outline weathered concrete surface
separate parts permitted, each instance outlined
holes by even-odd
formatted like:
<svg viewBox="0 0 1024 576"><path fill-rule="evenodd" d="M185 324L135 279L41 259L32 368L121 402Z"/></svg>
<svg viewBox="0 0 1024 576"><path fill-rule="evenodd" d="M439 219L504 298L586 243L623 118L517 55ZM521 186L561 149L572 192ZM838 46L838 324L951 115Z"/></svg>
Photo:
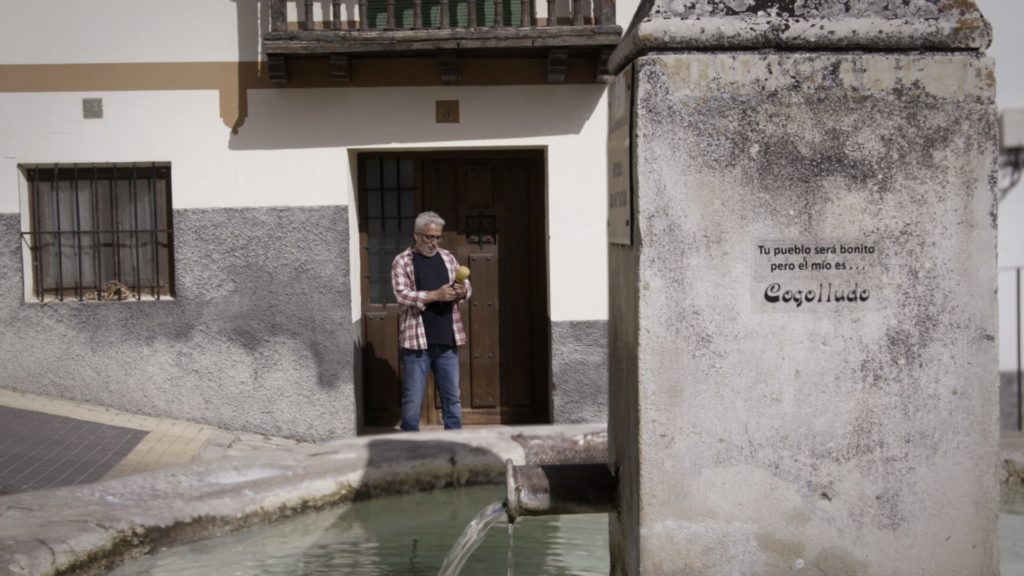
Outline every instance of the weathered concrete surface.
<svg viewBox="0 0 1024 576"><path fill-rule="evenodd" d="M0 575L102 574L128 558L162 547L205 538L312 509L363 498L477 484L503 484L506 458L520 464L537 462L538 455L572 463L577 448L603 445L603 425L520 427L438 433L401 434L335 441L317 445L297 446L287 450L258 452L223 460L154 472L92 485L0 497Z"/></svg>
<svg viewBox="0 0 1024 576"><path fill-rule="evenodd" d="M584 423L607 423L607 411L608 349L606 321L571 321L567 322L552 322L551 348L552 352L552 401L555 424Z"/></svg>
<svg viewBox="0 0 1024 576"><path fill-rule="evenodd" d="M994 162L996 125L992 63L978 54L684 53L646 56L635 61L635 245L611 247L611 416L612 460L620 469L622 510L612 533L613 573L655 575L887 574L996 574L998 403ZM762 248L870 246L871 254L807 257L837 265L829 271L768 271L771 263L799 265L802 257L763 255ZM846 287L842 305L823 295L829 284ZM795 291L815 290L815 298L795 299ZM851 304L846 295L855 285L859 297Z"/></svg>
<svg viewBox="0 0 1024 576"><path fill-rule="evenodd" d="M610 57L609 68L615 74L635 58L651 50L730 50L761 49L849 50L893 51L898 50L977 50L987 48L991 42L991 26L983 17L972 0L827 0L645 0L641 4L621 43Z"/></svg>
<svg viewBox="0 0 1024 576"><path fill-rule="evenodd" d="M178 418L225 428L307 440L323 440L355 435L357 414L353 377L353 346L349 283L348 218L346 206L185 210L174 211L175 299L160 301L23 303L23 278L19 215L0 213L0 353L1 385L5 388L90 402L144 415Z"/></svg>

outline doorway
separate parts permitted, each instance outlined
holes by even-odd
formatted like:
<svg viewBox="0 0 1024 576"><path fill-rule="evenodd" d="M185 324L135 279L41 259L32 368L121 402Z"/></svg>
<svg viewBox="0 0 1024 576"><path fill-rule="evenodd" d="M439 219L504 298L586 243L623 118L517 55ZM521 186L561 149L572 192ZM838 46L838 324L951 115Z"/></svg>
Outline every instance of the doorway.
<svg viewBox="0 0 1024 576"><path fill-rule="evenodd" d="M467 332L467 345L459 348L461 395L464 425L541 423L550 421L549 346L543 152L535 150L368 153L358 155L358 209L362 297L365 425L372 427L393 427L400 418L399 308L391 288L390 270L393 257L412 244L414 216L425 210L436 211L446 222L442 247L455 254L459 262L472 270L473 299L459 304ZM431 376L422 415L423 424L441 424L440 402Z"/></svg>

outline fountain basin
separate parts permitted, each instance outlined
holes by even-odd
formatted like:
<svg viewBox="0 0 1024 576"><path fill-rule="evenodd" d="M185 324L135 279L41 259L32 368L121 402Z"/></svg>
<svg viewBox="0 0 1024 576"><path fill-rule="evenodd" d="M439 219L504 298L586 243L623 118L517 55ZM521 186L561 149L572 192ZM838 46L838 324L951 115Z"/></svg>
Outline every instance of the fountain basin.
<svg viewBox="0 0 1024 576"><path fill-rule="evenodd" d="M576 425L572 426L531 426L365 437L249 454L234 458L162 470L101 483L11 495L0 499L0 575L98 574L108 571L125 560L175 545L205 539L344 502L451 487L504 483L506 459L522 464L547 460L572 461L576 454L593 455L595 446L605 449L604 425Z"/></svg>

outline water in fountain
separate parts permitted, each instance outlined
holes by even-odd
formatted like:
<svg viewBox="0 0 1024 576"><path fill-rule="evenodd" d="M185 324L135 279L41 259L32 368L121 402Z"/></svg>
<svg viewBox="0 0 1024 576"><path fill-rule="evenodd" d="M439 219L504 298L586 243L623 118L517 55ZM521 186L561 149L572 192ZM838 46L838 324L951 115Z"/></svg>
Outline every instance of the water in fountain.
<svg viewBox="0 0 1024 576"><path fill-rule="evenodd" d="M495 502L483 508L466 527L444 561L437 576L456 576L474 550L479 546L490 527L500 518L505 515L504 505L500 502Z"/></svg>
<svg viewBox="0 0 1024 576"><path fill-rule="evenodd" d="M179 546L129 561L110 576L194 576L201 574L240 576L435 576L460 533L483 507L505 495L505 486L471 487L373 499L303 515L213 539ZM609 575L608 514L578 515L523 518L516 522L514 548L504 529L508 522L500 519L463 565L459 576L605 576Z"/></svg>

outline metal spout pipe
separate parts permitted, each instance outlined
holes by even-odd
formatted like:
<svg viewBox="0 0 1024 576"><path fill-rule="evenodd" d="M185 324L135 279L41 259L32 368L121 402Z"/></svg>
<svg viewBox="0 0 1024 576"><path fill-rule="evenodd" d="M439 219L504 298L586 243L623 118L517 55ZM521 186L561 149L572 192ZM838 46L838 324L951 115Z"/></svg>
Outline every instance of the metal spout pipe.
<svg viewBox="0 0 1024 576"><path fill-rule="evenodd" d="M616 480L606 464L525 465L517 466L507 459L506 464L507 496L504 504L509 522L514 523L517 517L608 512L613 509L616 493Z"/></svg>

